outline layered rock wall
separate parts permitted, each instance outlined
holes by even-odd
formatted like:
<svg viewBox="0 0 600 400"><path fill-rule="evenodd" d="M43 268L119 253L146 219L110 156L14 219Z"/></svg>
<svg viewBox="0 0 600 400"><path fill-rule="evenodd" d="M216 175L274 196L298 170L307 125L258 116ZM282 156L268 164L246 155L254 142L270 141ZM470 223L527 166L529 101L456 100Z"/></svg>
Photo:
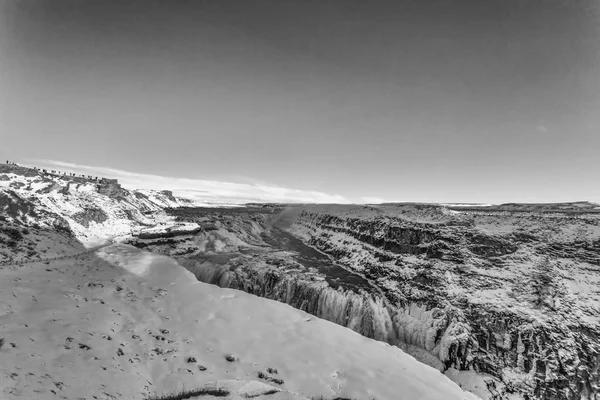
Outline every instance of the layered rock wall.
<svg viewBox="0 0 600 400"><path fill-rule="evenodd" d="M504 383L502 390L496 391L497 398L506 398L518 392L522 398L559 399L595 398L600 395L600 348L597 310L585 307L585 298L569 287L559 275L544 271L565 268L561 260L547 259L548 234L541 241L539 235L504 229L501 234L492 234L480 227L477 219L449 216L447 220L421 223L387 216L365 217L357 213L329 213L306 208L298 216L290 230L313 246L330 255L348 268L361 273L382 287L389 307L399 310L409 308L436 315L436 329L427 329L428 323L400 318L398 312L394 321L398 338L434 354L444 366L463 370L471 368L492 375ZM398 333L408 325L413 332L416 323L422 333L416 340ZM555 238L554 246L575 257L568 244ZM588 259L593 258L594 243L591 239L585 247ZM554 232L557 228L545 220L537 225ZM549 266L539 273L541 255ZM591 265L586 263L575 270L579 273ZM550 303L542 298L552 293ZM592 276L596 277L600 270L593 270ZM447 342L448 337L461 339ZM598 224L592 221L590 231ZM543 299L536 301L536 295Z"/></svg>

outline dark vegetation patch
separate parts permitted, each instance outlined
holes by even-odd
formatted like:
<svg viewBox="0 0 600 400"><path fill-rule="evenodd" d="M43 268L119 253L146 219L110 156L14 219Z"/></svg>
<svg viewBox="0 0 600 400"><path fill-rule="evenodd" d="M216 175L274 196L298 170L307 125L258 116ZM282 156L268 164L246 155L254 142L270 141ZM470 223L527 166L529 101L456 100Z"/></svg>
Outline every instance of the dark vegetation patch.
<svg viewBox="0 0 600 400"><path fill-rule="evenodd" d="M182 389L181 391L160 396L156 395L147 398L144 400L180 400L189 399L195 397L203 396L224 397L228 396L231 393L228 391L223 389L209 388L203 388L201 389L192 390L188 390Z"/></svg>
<svg viewBox="0 0 600 400"><path fill-rule="evenodd" d="M80 212L73 215L72 218L79 223L87 228L90 224L90 222L103 223L108 219L108 215L100 208L90 208Z"/></svg>
<svg viewBox="0 0 600 400"><path fill-rule="evenodd" d="M272 389L272 390L267 391L261 394L264 395L270 395L275 394L279 392L280 392L280 391L276 389Z"/></svg>
<svg viewBox="0 0 600 400"><path fill-rule="evenodd" d="M337 397L333 398L330 399L325 397L321 395L322 396L312 397L311 400L354 400L350 398Z"/></svg>
<svg viewBox="0 0 600 400"><path fill-rule="evenodd" d="M253 395L246 395L243 397L248 398L254 398L262 396L275 394L280 392L280 390L276 389L272 389L265 392L259 394Z"/></svg>
<svg viewBox="0 0 600 400"><path fill-rule="evenodd" d="M23 239L22 233L19 229L10 227L3 227L5 228L0 228L0 233L2 233L9 237L9 239L13 240L14 241L19 241Z"/></svg>
<svg viewBox="0 0 600 400"><path fill-rule="evenodd" d="M256 376L260 379L266 380L266 381L274 383L278 385L280 385L284 384L284 381L282 379L274 378L264 373L259 371ZM271 370L273 369L268 369Z"/></svg>

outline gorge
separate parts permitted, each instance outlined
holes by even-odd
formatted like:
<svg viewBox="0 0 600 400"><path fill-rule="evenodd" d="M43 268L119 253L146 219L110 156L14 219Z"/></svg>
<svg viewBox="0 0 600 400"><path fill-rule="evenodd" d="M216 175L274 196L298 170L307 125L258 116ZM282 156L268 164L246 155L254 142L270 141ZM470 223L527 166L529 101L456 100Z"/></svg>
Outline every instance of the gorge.
<svg viewBox="0 0 600 400"><path fill-rule="evenodd" d="M18 166L0 167L0 235L0 264L11 266L39 262L44 258L61 258L112 240L171 257L201 281L281 302L364 335L397 347L424 363L443 372L458 384L483 399L597 399L600 391L600 325L600 208L593 203L531 204L488 206L429 204L327 205L246 204L238 207L200 208L165 191L128 191L113 181L51 175Z"/></svg>
<svg viewBox="0 0 600 400"><path fill-rule="evenodd" d="M594 398L599 390L598 293L596 289L600 270L598 213L582 210L523 210L487 209L467 210L441 205L348 206L248 207L235 210L188 209L170 210L180 220L209 228L187 237L164 239L135 239L132 244L174 257L201 281L280 301L319 317L349 328L365 336L398 346L419 360L461 380L461 371L475 371L484 385L487 398L558 399Z"/></svg>

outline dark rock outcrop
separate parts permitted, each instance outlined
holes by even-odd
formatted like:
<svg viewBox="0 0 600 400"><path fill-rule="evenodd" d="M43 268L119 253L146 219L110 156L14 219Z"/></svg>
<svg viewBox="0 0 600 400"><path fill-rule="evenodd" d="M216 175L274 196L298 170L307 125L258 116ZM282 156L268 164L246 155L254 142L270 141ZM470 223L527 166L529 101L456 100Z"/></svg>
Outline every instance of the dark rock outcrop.
<svg viewBox="0 0 600 400"><path fill-rule="evenodd" d="M29 215L34 217L37 215L35 209L34 203L28 200L22 198L15 193L11 191L5 192L0 192L0 215L7 217L17 218L16 219Z"/></svg>
<svg viewBox="0 0 600 400"><path fill-rule="evenodd" d="M172 191L167 190L163 190L159 192L164 195L166 198L175 203L177 202L177 200L174 196L172 192Z"/></svg>
<svg viewBox="0 0 600 400"><path fill-rule="evenodd" d="M97 189L99 193L107 196L114 199L121 199L126 196L126 191L122 188L117 179L108 179L104 178L100 180L97 186Z"/></svg>
<svg viewBox="0 0 600 400"><path fill-rule="evenodd" d="M57 217L52 221L52 226L56 229L64 232L72 235L72 231L70 226L68 222L63 218L59 216L55 216Z"/></svg>
<svg viewBox="0 0 600 400"><path fill-rule="evenodd" d="M178 236L193 235L203 231L203 227L195 227L193 228L168 228L163 231L140 232L137 237L140 239L147 239L170 238L176 237Z"/></svg>
<svg viewBox="0 0 600 400"><path fill-rule="evenodd" d="M108 218L107 214L101 209L97 208L91 208L84 211L74 214L72 217L74 220L87 228L89 227L91 221L97 223L101 223L105 222Z"/></svg>
<svg viewBox="0 0 600 400"><path fill-rule="evenodd" d="M33 177L41 175L39 172L33 169L12 164L0 164L0 173L5 174L9 173L13 173L17 175L21 175L27 177Z"/></svg>

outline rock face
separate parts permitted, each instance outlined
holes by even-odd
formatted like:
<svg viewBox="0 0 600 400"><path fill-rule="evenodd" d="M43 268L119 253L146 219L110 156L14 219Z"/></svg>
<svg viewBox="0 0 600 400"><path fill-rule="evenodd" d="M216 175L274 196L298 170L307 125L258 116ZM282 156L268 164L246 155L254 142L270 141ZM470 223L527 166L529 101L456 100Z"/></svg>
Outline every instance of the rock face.
<svg viewBox="0 0 600 400"><path fill-rule="evenodd" d="M522 398L551 399L576 399L600 396L600 297L594 287L599 284L598 251L599 219L597 214L575 215L494 212L489 210L458 212L439 206L324 207L314 206L303 209L290 230L347 267L363 274L383 289L389 308L424 307L423 312L437 315L436 322L423 331L424 335L413 343L437 357L445 366L463 370L471 368L498 378L504 385L494 391L498 398L506 398L513 393L519 393ZM402 326L394 323L398 333Z"/></svg>
<svg viewBox="0 0 600 400"><path fill-rule="evenodd" d="M100 208L89 208L77 213L72 216L73 219L79 223L89 229L90 222L94 222L100 224L106 221L108 218L107 214Z"/></svg>
<svg viewBox="0 0 600 400"><path fill-rule="evenodd" d="M174 202L176 202L177 201L172 192L172 191L167 190L163 190L159 192L162 194L168 199Z"/></svg>
<svg viewBox="0 0 600 400"><path fill-rule="evenodd" d="M198 226L183 226L179 227L175 226L176 227L170 227L163 230L142 231L136 236L140 239L147 239L170 238L180 236L193 235L203 231L203 228Z"/></svg>
<svg viewBox="0 0 600 400"><path fill-rule="evenodd" d="M52 221L52 227L57 230L65 232L69 234L72 234L72 232L69 224L68 221L63 218L59 216L58 216L53 220Z"/></svg>
<svg viewBox="0 0 600 400"><path fill-rule="evenodd" d="M120 199L124 197L126 193L116 179L109 179L103 178L97 186L98 193L105 195L114 199Z"/></svg>
<svg viewBox="0 0 600 400"><path fill-rule="evenodd" d="M14 191L10 190L11 191L0 192L0 215L5 218L10 217L16 219L21 219L29 215L36 216L35 209L35 205L29 200L19 197Z"/></svg>

